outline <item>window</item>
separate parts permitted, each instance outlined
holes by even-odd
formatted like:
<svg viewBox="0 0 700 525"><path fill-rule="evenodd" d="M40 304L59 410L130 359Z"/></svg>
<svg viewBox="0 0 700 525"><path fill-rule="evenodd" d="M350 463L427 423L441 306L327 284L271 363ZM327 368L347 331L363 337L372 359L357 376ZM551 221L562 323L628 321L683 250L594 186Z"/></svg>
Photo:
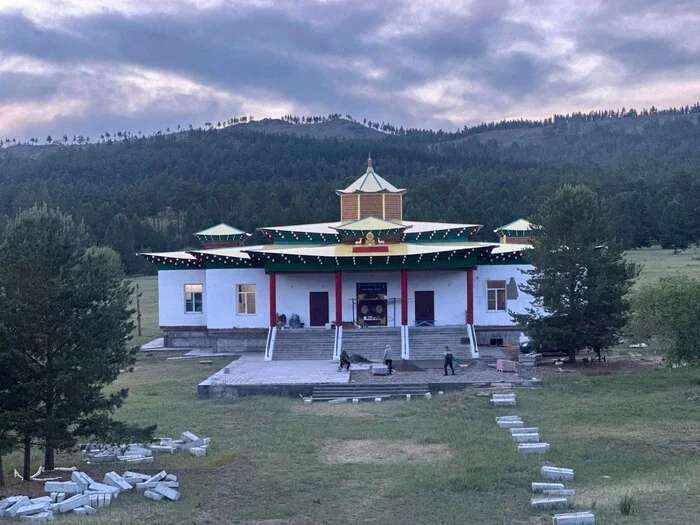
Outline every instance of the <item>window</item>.
<svg viewBox="0 0 700 525"><path fill-rule="evenodd" d="M185 313L201 313L203 310L203 284L185 284Z"/></svg>
<svg viewBox="0 0 700 525"><path fill-rule="evenodd" d="M487 295L488 305L487 307L488 311L506 311L506 281L487 281Z"/></svg>
<svg viewBox="0 0 700 525"><path fill-rule="evenodd" d="M255 296L256 286L255 284L241 284L237 286L237 314L256 314L256 300Z"/></svg>

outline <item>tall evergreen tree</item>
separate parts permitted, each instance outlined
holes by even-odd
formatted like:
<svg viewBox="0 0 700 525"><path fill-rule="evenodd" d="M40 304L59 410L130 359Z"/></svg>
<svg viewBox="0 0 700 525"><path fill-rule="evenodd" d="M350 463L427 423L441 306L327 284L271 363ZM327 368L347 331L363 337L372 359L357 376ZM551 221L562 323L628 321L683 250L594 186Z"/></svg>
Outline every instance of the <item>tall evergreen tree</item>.
<svg viewBox="0 0 700 525"><path fill-rule="evenodd" d="M121 371L134 363L136 350L128 347L132 327L130 303L131 288L124 282L120 258L111 248L90 246L84 226L74 222L72 218L44 206L32 208L9 221L0 246L0 290L4 307L0 313L1 361L10 367L9 373L22 387L23 401L14 411L25 450L25 475L29 470L31 444L36 443L44 447L44 467L51 470L54 466L54 451L73 447L78 438L113 431L115 426L110 417L128 395L126 389L106 395L102 388L115 380ZM140 429L125 429L136 434Z"/></svg>
<svg viewBox="0 0 700 525"><path fill-rule="evenodd" d="M536 347L565 350L573 362L579 350L589 348L595 351L600 359L602 350L616 344L628 317L629 306L627 296L640 270L637 266L624 260L621 248L612 241L598 197L588 187L565 185L542 205L534 220L537 225L532 238L533 249L527 254L535 268L526 272L529 276L528 283L521 288L534 298L534 305L523 314L514 314L513 319L525 326Z"/></svg>

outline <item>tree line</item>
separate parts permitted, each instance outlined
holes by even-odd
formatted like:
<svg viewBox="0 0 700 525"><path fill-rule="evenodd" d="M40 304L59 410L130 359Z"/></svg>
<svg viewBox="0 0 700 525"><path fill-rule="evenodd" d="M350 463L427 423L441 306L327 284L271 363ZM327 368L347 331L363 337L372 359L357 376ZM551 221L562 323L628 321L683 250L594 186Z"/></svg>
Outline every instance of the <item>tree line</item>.
<svg viewBox="0 0 700 525"><path fill-rule="evenodd" d="M339 140L256 133L241 127L187 131L136 139L122 132L117 140L83 147L60 147L35 159L6 155L0 158L0 224L38 202L61 209L83 222L91 241L113 247L120 254L128 274L152 271L152 266L136 257L135 252L176 250L196 246L192 233L222 221L252 233L263 226L339 220L339 202L334 190L348 185L364 172L367 152L372 151L376 171L398 187L407 188L403 212L406 219L485 224L480 239L496 240L492 230L518 217L530 217L555 189L565 183L585 183L602 198L601 211L625 249L658 243L678 250L700 241L700 155L700 125L692 114L671 119L649 116L641 120L645 125L633 132L596 123L565 121L547 126L541 143L504 145L470 138L434 145L414 141L410 136L387 135L383 140ZM249 242L265 242L257 234Z"/></svg>

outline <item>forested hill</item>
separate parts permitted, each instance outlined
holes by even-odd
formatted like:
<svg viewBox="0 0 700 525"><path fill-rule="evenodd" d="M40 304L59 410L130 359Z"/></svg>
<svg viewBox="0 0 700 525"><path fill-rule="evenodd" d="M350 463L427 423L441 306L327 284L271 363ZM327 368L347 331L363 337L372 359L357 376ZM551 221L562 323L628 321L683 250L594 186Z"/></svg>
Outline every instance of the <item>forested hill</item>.
<svg viewBox="0 0 700 525"><path fill-rule="evenodd" d="M554 188L566 182L583 182L592 186L606 200L609 224L627 248L657 242L673 247L700 240L700 125L697 112L680 112L671 118L662 114L595 119L562 118L537 125L530 123L449 134L418 130L403 132L379 130L344 120L297 125L276 121L164 134L147 138L127 135L90 145L56 146L38 156L25 148L47 146L24 146L23 155L14 155L9 147L0 159L0 214L8 216L39 201L56 206L85 221L96 240L110 244L122 254L129 272L151 268L133 255L137 251L171 250L193 245L192 232L222 221L250 232L261 226L337 220L340 208L334 190L346 186L364 172L368 152L375 158L375 170L397 186L409 188L404 201L406 219L484 223L481 239L492 239L492 229L516 218L529 216ZM498 137L530 134L537 130L537 140L503 140ZM627 119L634 124L620 126L614 121Z"/></svg>

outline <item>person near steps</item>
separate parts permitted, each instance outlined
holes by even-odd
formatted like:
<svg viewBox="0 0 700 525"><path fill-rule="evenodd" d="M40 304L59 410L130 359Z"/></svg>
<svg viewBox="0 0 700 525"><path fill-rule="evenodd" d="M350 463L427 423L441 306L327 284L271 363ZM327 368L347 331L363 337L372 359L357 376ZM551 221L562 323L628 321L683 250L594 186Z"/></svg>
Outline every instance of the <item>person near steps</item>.
<svg viewBox="0 0 700 525"><path fill-rule="evenodd" d="M346 350L344 349L343 348L340 356L340 360L339 371L343 371L342 370L345 365L347 367L347 371L349 371L351 362L348 354Z"/></svg>
<svg viewBox="0 0 700 525"><path fill-rule="evenodd" d="M390 344L387 344L384 351L383 357L384 363L388 368L388 374L391 375L392 373L392 362L393 364L392 355L392 349Z"/></svg>
<svg viewBox="0 0 700 525"><path fill-rule="evenodd" d="M455 374L453 366L453 355L450 350L448 345L445 347L444 360L444 375L446 376L448 375L447 371L448 367L448 365L451 370L453 376Z"/></svg>

